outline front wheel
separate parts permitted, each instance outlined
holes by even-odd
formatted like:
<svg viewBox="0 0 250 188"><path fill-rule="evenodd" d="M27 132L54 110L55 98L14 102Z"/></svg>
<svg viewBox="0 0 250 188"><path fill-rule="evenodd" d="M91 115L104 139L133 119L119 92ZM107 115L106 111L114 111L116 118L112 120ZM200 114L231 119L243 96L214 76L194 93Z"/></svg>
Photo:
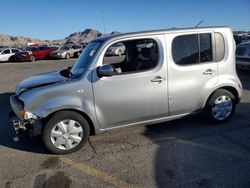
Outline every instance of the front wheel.
<svg viewBox="0 0 250 188"><path fill-rule="evenodd" d="M65 59L69 59L70 58L70 54L67 53L65 56Z"/></svg>
<svg viewBox="0 0 250 188"><path fill-rule="evenodd" d="M35 56L33 55L30 56L30 61L33 62L36 60Z"/></svg>
<svg viewBox="0 0 250 188"><path fill-rule="evenodd" d="M75 112L69 111L63 111L55 114L53 116L46 124L43 131L43 141L45 145L52 153L59 154L66 154L74 152L82 148L85 144L89 136L90 132L89 125L85 118L79 114Z"/></svg>
<svg viewBox="0 0 250 188"><path fill-rule="evenodd" d="M227 121L231 118L234 113L236 105L236 102L235 97L230 91L222 89L217 89L219 90L215 91L209 99L205 108L204 113L205 117L210 121L214 123L223 123Z"/></svg>

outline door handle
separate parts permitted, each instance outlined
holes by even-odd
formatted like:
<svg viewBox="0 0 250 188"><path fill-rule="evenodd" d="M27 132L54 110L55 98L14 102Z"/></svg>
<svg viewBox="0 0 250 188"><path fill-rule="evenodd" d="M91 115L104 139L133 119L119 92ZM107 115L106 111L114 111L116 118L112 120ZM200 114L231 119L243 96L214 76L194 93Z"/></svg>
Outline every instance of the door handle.
<svg viewBox="0 0 250 188"><path fill-rule="evenodd" d="M161 83L161 82L165 80L165 79L160 76L157 76L150 81L152 82Z"/></svg>
<svg viewBox="0 0 250 188"><path fill-rule="evenodd" d="M215 71L216 70L208 69L204 72L203 71L203 75L212 75Z"/></svg>

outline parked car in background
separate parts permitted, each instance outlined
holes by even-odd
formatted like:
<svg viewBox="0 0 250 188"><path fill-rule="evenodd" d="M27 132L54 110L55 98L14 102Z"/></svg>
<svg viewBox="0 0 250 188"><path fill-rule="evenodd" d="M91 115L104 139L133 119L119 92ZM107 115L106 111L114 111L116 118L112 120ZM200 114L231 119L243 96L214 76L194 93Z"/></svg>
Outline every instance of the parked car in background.
<svg viewBox="0 0 250 188"><path fill-rule="evenodd" d="M73 45L64 45L60 47L56 50L50 53L50 58L57 59L68 59L72 57L79 57L79 55L80 55L82 51L82 47L80 45L76 45L77 44Z"/></svg>
<svg viewBox="0 0 250 188"><path fill-rule="evenodd" d="M9 58L15 54L21 51L22 50L20 50L16 48L0 48L0 62L7 61L9 61Z"/></svg>
<svg viewBox="0 0 250 188"><path fill-rule="evenodd" d="M242 37L237 35L234 35L234 39L236 43L236 45L241 43L242 41Z"/></svg>
<svg viewBox="0 0 250 188"><path fill-rule="evenodd" d="M49 54L54 50L52 48L44 46L36 47L37 46L34 46L26 48L26 50L21 52L17 53L14 55L10 57L10 61L33 61L40 60L44 59L49 58Z"/></svg>
<svg viewBox="0 0 250 188"><path fill-rule="evenodd" d="M242 69L246 69L250 68L250 42L246 42L248 43L242 43L238 45L237 44L236 51L236 65L237 67Z"/></svg>
<svg viewBox="0 0 250 188"><path fill-rule="evenodd" d="M53 45L55 46L50 46L50 49L51 47L53 51L55 51L59 49L61 47L58 45Z"/></svg>
<svg viewBox="0 0 250 188"><path fill-rule="evenodd" d="M89 44L87 42L82 42L79 44L83 49Z"/></svg>
<svg viewBox="0 0 250 188"><path fill-rule="evenodd" d="M122 43L118 43L114 45L113 45L110 47L109 48L106 53L106 55L116 55L120 56L125 53L126 48L124 44Z"/></svg>

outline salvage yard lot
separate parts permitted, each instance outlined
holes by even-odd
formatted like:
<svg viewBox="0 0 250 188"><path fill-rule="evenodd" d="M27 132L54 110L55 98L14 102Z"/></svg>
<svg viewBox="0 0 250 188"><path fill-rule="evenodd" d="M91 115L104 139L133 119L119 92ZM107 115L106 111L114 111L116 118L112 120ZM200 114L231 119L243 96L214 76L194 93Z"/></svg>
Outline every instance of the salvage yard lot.
<svg viewBox="0 0 250 188"><path fill-rule="evenodd" d="M91 136L86 146L76 153L60 156L50 154L41 143L29 140L25 134L13 139L15 135L8 116L10 110L9 97L14 91L17 84L22 80L32 75L43 72L66 68L74 63L75 59L70 60L48 60L24 63L6 63L0 64L0 187L6 188L17 187L33 188L52 187L168 187L250 187L250 71L238 72L244 88L243 97L232 120L225 124L216 126L212 126L196 116L154 125L128 128L109 132L101 135Z"/></svg>

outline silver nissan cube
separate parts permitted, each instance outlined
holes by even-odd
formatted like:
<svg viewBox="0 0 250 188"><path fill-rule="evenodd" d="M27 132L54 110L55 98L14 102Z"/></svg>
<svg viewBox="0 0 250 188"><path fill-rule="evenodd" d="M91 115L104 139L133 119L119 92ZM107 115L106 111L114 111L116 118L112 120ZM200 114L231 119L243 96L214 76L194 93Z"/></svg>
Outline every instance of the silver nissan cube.
<svg viewBox="0 0 250 188"><path fill-rule="evenodd" d="M45 146L52 152L56 154L64 154L73 152L80 149L86 142L90 134L96 134L109 130L131 126L152 124L176 119L190 114L201 113L209 122L218 124L228 121L234 113L236 105L240 100L242 93L242 86L236 72L235 57L235 43L231 29L227 27L208 27L206 28L198 28L176 29L140 32L113 35L96 38L89 43L73 66L63 70L36 75L21 82L17 87L14 95L10 96L10 102L13 112L12 118L15 130L26 129L33 137L41 135ZM107 52L119 43L125 47L124 53L119 56L110 56Z"/></svg>

